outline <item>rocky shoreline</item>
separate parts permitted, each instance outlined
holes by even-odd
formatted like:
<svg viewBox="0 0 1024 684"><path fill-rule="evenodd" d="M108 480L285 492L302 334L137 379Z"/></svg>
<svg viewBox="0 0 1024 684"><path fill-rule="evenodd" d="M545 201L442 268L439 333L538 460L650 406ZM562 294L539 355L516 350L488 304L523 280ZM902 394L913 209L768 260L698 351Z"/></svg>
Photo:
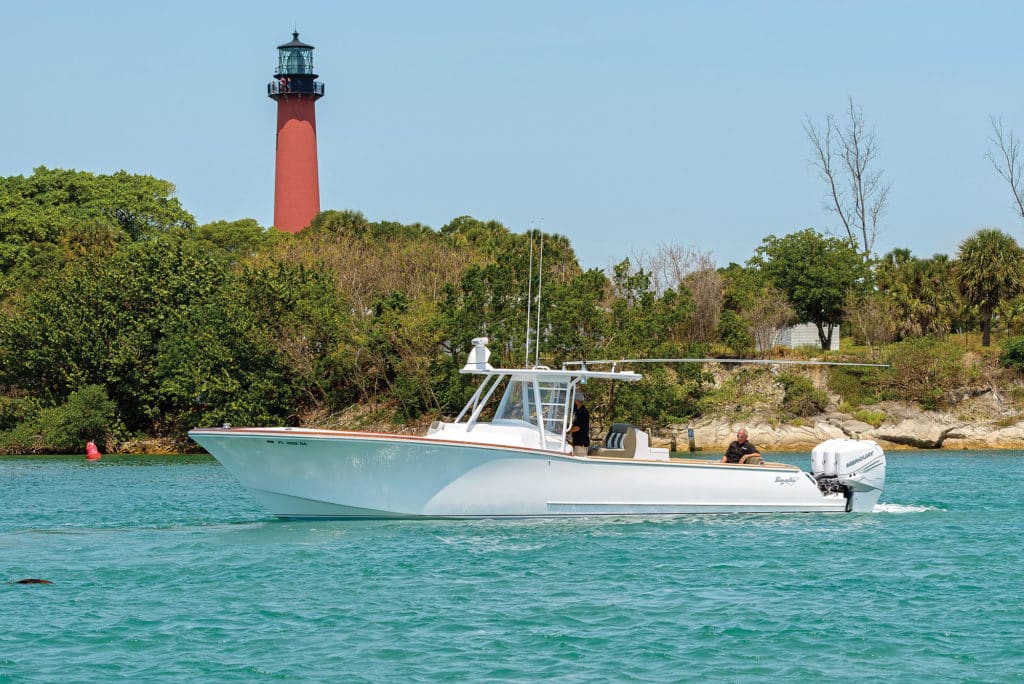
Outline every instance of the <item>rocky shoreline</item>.
<svg viewBox="0 0 1024 684"><path fill-rule="evenodd" d="M808 418L781 420L778 407L767 404L741 415L712 415L659 429L646 426L654 446L673 447L682 453L688 450L688 430L693 429L694 445L702 452L719 455L734 438L738 427L747 428L752 443L768 452L808 451L823 441L834 438L871 439L887 451L906 450L1024 450L1024 417L1001 395L989 390L975 397L967 397L951 411L925 411L914 404L903 402L884 402L868 407L877 425L870 424L852 414L839 410L838 397L831 397L832 402L827 412ZM105 453L168 454L200 451L195 443L167 438L151 438L106 445ZM399 425L383 422L352 421L317 422L317 427L418 435L425 434L430 417ZM599 440L604 436L598 434L596 425L592 439Z"/></svg>
<svg viewBox="0 0 1024 684"><path fill-rule="evenodd" d="M1000 406L979 407L955 415L949 412L927 411L900 402L886 402L877 406L886 418L875 426L859 420L850 414L834 411L791 423L781 423L776 416L755 414L744 420L721 417L710 417L699 419L690 424L676 425L661 439L670 443L674 437L678 451L688 450L688 429L692 429L695 446L702 451L713 452L723 451L740 427L746 427L751 442L766 451L806 451L825 440L835 438L871 439L887 450L911 449L946 450L1024 450L1024 421Z"/></svg>

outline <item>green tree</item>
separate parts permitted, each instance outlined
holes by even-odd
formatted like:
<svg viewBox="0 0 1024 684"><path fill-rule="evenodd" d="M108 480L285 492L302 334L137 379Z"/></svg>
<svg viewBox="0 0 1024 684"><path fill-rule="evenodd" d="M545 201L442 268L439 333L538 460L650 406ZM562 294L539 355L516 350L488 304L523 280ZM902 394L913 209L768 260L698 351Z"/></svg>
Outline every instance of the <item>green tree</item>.
<svg viewBox="0 0 1024 684"><path fill-rule="evenodd" d="M1012 237L996 229L982 229L961 243L954 269L956 281L965 300L977 309L980 319L982 334L982 347L990 346L990 334L993 315L1001 301L1015 297L1024 289L1024 253Z"/></svg>
<svg viewBox="0 0 1024 684"><path fill-rule="evenodd" d="M446 408L443 397L451 368L441 350L441 330L442 320L435 303L420 299L414 300L401 291L377 300L363 346L365 353L364 374L372 381L377 391L385 391L398 402L400 416L410 420L428 411Z"/></svg>
<svg viewBox="0 0 1024 684"><path fill-rule="evenodd" d="M741 357L751 354L754 350L754 340L751 334L749 322L733 309L725 309L721 316L717 328L718 335L722 342L728 346L734 354Z"/></svg>
<svg viewBox="0 0 1024 684"><path fill-rule="evenodd" d="M458 286L448 287L444 308L446 317L445 328L450 353L455 357L468 352L469 340L483 334L491 338L494 362L505 364L533 363L538 343L547 363L553 351L548 338L557 333L558 353L574 353L573 346L565 341L565 326L560 326L556 333L552 327L553 317L566 310L561 301L567 295L564 287L581 273L568 240L560 235L544 234L543 277L539 268L540 234L535 232L531 263L531 234L510 235L491 224L469 224L469 219L461 219L458 230L447 228L446 239L461 242L466 238L473 249L481 249L489 255L484 263L471 263L463 270ZM532 331L530 358L525 359L527 323ZM540 325L537 331L538 298L540 302ZM587 283L587 292L595 292L594 283Z"/></svg>
<svg viewBox="0 0 1024 684"><path fill-rule="evenodd" d="M881 258L875 266L875 281L877 288L896 308L896 318L900 322L897 330L898 336L942 335L951 331L962 313L962 302L953 273L953 263L946 255L938 254L926 259L914 257L908 249L895 249Z"/></svg>
<svg viewBox="0 0 1024 684"><path fill-rule="evenodd" d="M351 210L328 210L320 213L315 217L308 228L300 233L304 239L329 236L338 240L347 239L379 244L395 240L414 240L419 237L436 235L428 227L420 223L408 224L387 221L371 222L359 211Z"/></svg>
<svg viewBox="0 0 1024 684"><path fill-rule="evenodd" d="M813 322L817 328L822 350L829 350L834 328L841 323L846 299L849 294L865 287L869 272L860 254L850 241L821 235L811 228L779 238L773 235L766 237L748 264L761 270L765 277L786 294L800 322Z"/></svg>
<svg viewBox="0 0 1024 684"><path fill-rule="evenodd" d="M30 290L21 296L13 314L0 321L0 351L5 361L0 368L0 382L27 391L51 404L60 402L78 388L91 384L103 386L118 406L120 416L131 429L148 429L160 418L161 410L156 393L157 348L174 313L194 300L215 290L226 277L225 265L202 244L175 234L167 234L151 240L125 244L108 259L89 258L74 260L48 278L37 281Z"/></svg>
<svg viewBox="0 0 1024 684"><path fill-rule="evenodd" d="M191 238L208 242L234 259L240 259L266 251L277 242L291 238L291 234L264 229L255 219L247 218L234 221L217 221L197 227L189 233Z"/></svg>
<svg viewBox="0 0 1024 684"><path fill-rule="evenodd" d="M65 248L86 247L93 243L104 245L107 252L111 242L138 240L175 228L189 228L195 225L194 219L173 196L175 189L172 183L149 176L132 174L122 171L109 175L99 175L86 172L38 167L29 177L17 176L0 178L0 296L6 295L20 280L37 278L47 269L59 264Z"/></svg>
<svg viewBox="0 0 1024 684"><path fill-rule="evenodd" d="M190 427L228 422L238 424L296 424L304 413L343 406L356 399L352 377L354 365L348 307L336 289L331 275L324 272L279 263L266 266L248 267L227 276L216 290L202 295L173 314L160 341L156 372L158 398L169 430L180 432Z"/></svg>
<svg viewBox="0 0 1024 684"><path fill-rule="evenodd" d="M694 304L689 291L683 287L667 287L659 293L653 285L651 273L635 266L627 259L613 266L611 276L612 300L606 310L605 336L596 350L597 357L606 359L625 358L629 359L698 357L706 355L706 346L685 343L685 330L694 312ZM610 420L622 420L650 426L696 414L696 401L700 394L702 377L699 366L691 364L640 364L634 366L645 377L637 383L611 383L601 401L596 402L595 411L599 418L603 413Z"/></svg>
<svg viewBox="0 0 1024 684"><path fill-rule="evenodd" d="M233 288L245 288L235 277L229 277L223 290L195 300L172 317L166 335L160 340L155 372L161 420L160 430L178 435L193 427L230 423L238 425L283 425L292 413L297 396L275 351L272 338L260 324L260 317L243 307L246 296Z"/></svg>
<svg viewBox="0 0 1024 684"><path fill-rule="evenodd" d="M607 312L607 305L610 300L611 286L604 273L598 269L590 269L565 282L556 281L545 287L542 315L547 322L543 351L551 356L552 362L556 365L562 361L596 358L609 336L610 321Z"/></svg>
<svg viewBox="0 0 1024 684"><path fill-rule="evenodd" d="M452 246L457 249L464 249L469 248L482 250L490 256L495 257L510 247L512 243L525 237L528 246L531 233L536 240L542 234L538 231L532 231L524 236L515 236L503 225L496 221L482 221L469 216L462 216L454 219L440 229L441 236ZM544 235L546 240L553 236Z"/></svg>

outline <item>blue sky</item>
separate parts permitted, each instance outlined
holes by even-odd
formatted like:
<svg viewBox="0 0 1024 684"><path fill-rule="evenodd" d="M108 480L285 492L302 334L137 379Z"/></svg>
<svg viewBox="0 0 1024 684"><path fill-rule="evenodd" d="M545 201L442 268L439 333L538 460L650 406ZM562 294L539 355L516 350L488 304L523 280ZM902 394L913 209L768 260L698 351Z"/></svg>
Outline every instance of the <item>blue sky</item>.
<svg viewBox="0 0 1024 684"><path fill-rule="evenodd" d="M841 113L851 95L878 134L880 165L893 188L876 249L909 248L917 255L954 254L960 241L981 227L999 227L1024 242L1024 222L1014 213L1009 190L987 161L991 114L1024 137L1022 40L1024 2L557 2L136 2L4 2L5 63L0 176L27 174L38 165L106 173L122 169L169 179L200 222L249 217L272 224L275 104L265 96L280 45L296 25L303 40L316 46L315 65L328 92L317 106L322 209L360 209L368 218L427 223L436 229L458 215L498 220L517 232L538 224L570 237L584 266L604 267L634 252L673 242L711 252L719 264L749 259L763 237L812 227L824 232L838 228L836 218L823 209L825 187L815 175L802 122Z"/></svg>

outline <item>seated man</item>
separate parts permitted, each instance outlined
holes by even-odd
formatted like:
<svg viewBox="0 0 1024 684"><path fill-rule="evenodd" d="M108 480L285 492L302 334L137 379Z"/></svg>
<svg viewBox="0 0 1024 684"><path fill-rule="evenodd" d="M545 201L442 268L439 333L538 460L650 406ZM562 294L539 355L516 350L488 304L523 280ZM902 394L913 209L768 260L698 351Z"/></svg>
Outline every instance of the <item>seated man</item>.
<svg viewBox="0 0 1024 684"><path fill-rule="evenodd" d="M754 464L761 463L761 456L756 447L747 440L747 431L742 428L737 431L737 439L730 443L721 461L723 463L734 463L745 464L750 463Z"/></svg>

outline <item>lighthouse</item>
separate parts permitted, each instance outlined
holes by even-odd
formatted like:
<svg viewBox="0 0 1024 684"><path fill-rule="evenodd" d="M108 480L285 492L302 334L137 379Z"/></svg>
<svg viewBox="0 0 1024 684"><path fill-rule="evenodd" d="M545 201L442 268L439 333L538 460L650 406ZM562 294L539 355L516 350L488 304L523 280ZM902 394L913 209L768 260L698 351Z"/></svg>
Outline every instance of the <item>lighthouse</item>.
<svg viewBox="0 0 1024 684"><path fill-rule="evenodd" d="M314 71L312 55L314 47L299 40L299 33L295 31L292 41L278 46L278 62L273 81L268 84L268 96L277 102L277 123L274 224L280 230L295 233L308 226L320 209L316 134L315 103L324 93L324 84L316 80L318 75Z"/></svg>

